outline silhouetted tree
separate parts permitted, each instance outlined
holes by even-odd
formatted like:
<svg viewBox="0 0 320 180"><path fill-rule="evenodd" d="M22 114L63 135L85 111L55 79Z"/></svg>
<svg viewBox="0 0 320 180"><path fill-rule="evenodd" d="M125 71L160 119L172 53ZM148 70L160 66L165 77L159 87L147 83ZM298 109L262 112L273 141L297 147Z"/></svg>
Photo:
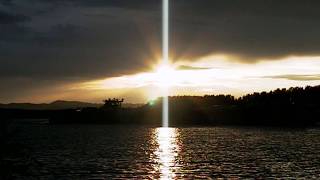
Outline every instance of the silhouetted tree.
<svg viewBox="0 0 320 180"><path fill-rule="evenodd" d="M104 109L108 109L112 108L113 109L117 108L121 108L122 104L124 101L124 99L120 99L122 100L116 98L110 99L110 98L106 100L104 100L104 105L101 107Z"/></svg>

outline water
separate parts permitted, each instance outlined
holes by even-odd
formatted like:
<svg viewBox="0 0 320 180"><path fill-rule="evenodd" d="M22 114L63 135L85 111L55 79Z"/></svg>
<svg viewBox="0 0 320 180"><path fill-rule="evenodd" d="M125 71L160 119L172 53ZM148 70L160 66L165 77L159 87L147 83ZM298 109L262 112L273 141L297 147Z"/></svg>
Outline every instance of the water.
<svg viewBox="0 0 320 180"><path fill-rule="evenodd" d="M50 125L38 123L16 125L14 134L8 143L11 150L7 152L4 161L7 174L12 179L58 179L109 179L113 178L124 179L130 178L145 179L179 179L238 178L287 178L294 177L320 179L320 129L292 130L230 127L196 128L155 128L128 126L89 125Z"/></svg>

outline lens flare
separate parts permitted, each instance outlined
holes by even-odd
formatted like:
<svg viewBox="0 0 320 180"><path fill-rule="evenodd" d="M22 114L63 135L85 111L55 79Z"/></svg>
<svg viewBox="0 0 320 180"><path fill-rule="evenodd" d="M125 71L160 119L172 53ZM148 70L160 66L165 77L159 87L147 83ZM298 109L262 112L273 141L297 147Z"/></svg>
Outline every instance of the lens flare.
<svg viewBox="0 0 320 180"><path fill-rule="evenodd" d="M163 63L164 65L169 64L169 0L163 0L163 13L162 11L163 16L162 20L163 34L163 43L162 41L163 49ZM163 127L168 127L169 125L169 106L168 91L168 87L166 87L164 91L163 97L162 124ZM167 76L167 74L163 75L166 76ZM165 71L163 74L166 73ZM166 78L165 78L165 79L169 80Z"/></svg>

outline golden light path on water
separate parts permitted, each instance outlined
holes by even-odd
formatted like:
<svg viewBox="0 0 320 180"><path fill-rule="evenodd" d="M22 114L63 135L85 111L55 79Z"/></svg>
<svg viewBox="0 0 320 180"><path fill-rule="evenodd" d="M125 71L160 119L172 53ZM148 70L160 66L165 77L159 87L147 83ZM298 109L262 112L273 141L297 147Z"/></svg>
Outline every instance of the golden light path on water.
<svg viewBox="0 0 320 180"><path fill-rule="evenodd" d="M156 165L155 169L159 172L160 176L160 179L175 179L179 170L180 167L178 159L178 155L180 150L180 148L178 140L179 133L177 129L175 128L161 127L163 128L156 128L155 131L155 138L157 142L158 146L158 147L155 152L155 156L154 160Z"/></svg>

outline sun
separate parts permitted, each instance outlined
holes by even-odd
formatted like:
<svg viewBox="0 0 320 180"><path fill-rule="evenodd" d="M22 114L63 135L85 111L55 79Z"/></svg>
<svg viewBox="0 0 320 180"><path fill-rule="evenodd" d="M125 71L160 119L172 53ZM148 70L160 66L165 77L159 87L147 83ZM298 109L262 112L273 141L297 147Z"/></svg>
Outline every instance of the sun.
<svg viewBox="0 0 320 180"><path fill-rule="evenodd" d="M160 64L155 68L154 77L155 84L158 86L167 88L173 86L177 81L178 76L179 78L179 73L175 68L174 66L170 64L166 64L162 63L163 64Z"/></svg>

